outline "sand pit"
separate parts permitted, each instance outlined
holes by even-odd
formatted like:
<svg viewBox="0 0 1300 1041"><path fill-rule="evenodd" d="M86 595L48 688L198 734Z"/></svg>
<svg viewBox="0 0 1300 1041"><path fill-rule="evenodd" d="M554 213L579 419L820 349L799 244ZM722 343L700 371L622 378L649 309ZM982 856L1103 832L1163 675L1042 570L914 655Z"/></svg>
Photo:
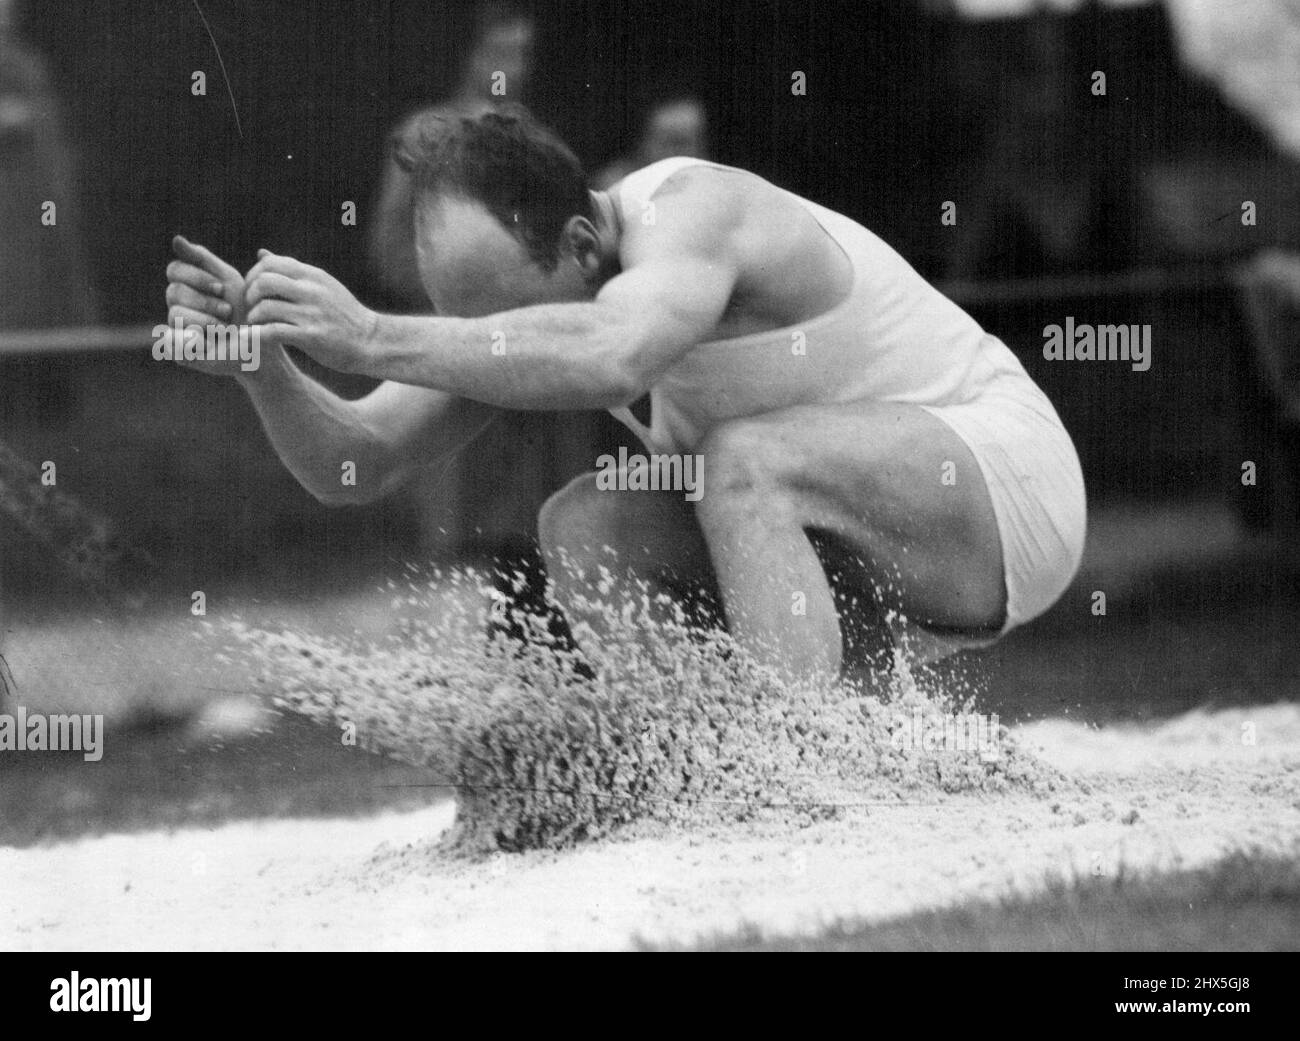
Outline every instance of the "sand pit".
<svg viewBox="0 0 1300 1041"><path fill-rule="evenodd" d="M354 725L359 743L443 772L479 769L479 788L454 803L358 819L277 820L119 835L0 852L0 947L8 949L325 949L626 948L642 941L683 943L748 926L771 932L812 932L843 916L875 921L979 898L1035 893L1054 880L1203 866L1236 849L1295 854L1300 848L1300 707L1290 704L1187 714L1155 725L1096 728L1054 719L998 731L995 751L895 748L899 722L939 705L923 680L834 694L831 703L815 703L742 671L727 647L672 636L649 671L625 671L637 652L615 643L611 661L623 668L585 686L547 662L482 647L482 613L447 609L448 602L477 603L469 596L442 601L437 631L418 621L395 637L361 642L238 628L233 653L255 654L269 679L268 697L329 727ZM575 782L625 796L614 813L576 792ZM943 704L951 712L978 691L959 683ZM617 708L625 715L600 729L590 714ZM416 619L430 615L420 597L403 594Z"/></svg>
<svg viewBox="0 0 1300 1041"><path fill-rule="evenodd" d="M1199 866L1234 848L1292 851L1300 840L1300 708L1279 706L1217 713L1195 712L1155 727L1100 730L1054 721L1021 728L1015 736L1081 784L1068 798L1019 793L938 795L926 802L857 810L834 820L792 824L771 820L646 836L627 829L616 837L569 850L497 855L479 863L451 856L439 848L439 834L452 825L453 805L362 820L288 821L104 838L23 850L0 849L0 947L19 950L153 948L623 948L640 939L683 941L750 923L771 931L812 930L839 915L858 915L874 920L976 897L1037 890L1052 876ZM1240 742L1245 723L1254 723L1255 745Z"/></svg>

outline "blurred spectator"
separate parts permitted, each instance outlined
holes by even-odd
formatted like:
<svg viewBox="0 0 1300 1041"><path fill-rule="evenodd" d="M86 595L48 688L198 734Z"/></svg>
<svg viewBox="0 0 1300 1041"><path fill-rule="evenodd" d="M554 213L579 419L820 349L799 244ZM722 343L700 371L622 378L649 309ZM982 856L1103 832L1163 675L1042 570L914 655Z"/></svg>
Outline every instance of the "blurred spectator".
<svg viewBox="0 0 1300 1041"><path fill-rule="evenodd" d="M1229 102L1260 125L1278 148L1294 157L1300 156L1300 18L1294 0L1238 0L1228 5L1219 0L1165 0L1180 57L1191 70L1216 85Z"/></svg>
<svg viewBox="0 0 1300 1041"><path fill-rule="evenodd" d="M696 97L684 96L661 100L654 103L644 121L640 139L634 152L630 155L616 159L597 173L593 179L593 187L604 190L636 170L660 160L677 156L708 158L708 137L707 114L703 104Z"/></svg>
<svg viewBox="0 0 1300 1041"><path fill-rule="evenodd" d="M480 10L475 38L467 58L456 93L451 98L410 114L389 136L395 147L409 139L425 116L431 114L475 117L504 101L526 103L532 71L532 52L536 31L533 19L519 8L494 3ZM394 303L413 311L428 311L430 306L416 270L412 222L412 196L409 178L390 157L386 163L369 244L375 278Z"/></svg>
<svg viewBox="0 0 1300 1041"><path fill-rule="evenodd" d="M0 329L91 324L97 319L79 225L74 164L41 57L16 37L12 22L12 0L0 0L0 229ZM42 221L45 203L54 203L54 223L48 225Z"/></svg>
<svg viewBox="0 0 1300 1041"><path fill-rule="evenodd" d="M1099 238L1104 225L1102 209L1108 171L1097 155L1101 132L1087 106L1079 104L1080 95L1087 97L1075 63L1070 21L1052 14L1035 13L1007 26L1018 47L1008 49L1006 63L1000 67L988 62L984 35L962 35L953 62L954 87L962 95L982 96L998 102L987 106L983 153L960 220L946 275L952 279L1000 276L1013 258L1023 267L1039 273L1112 266L1113 252L1103 250Z"/></svg>
<svg viewBox="0 0 1300 1041"><path fill-rule="evenodd" d="M1257 355L1258 365L1271 398L1292 427L1300 429L1300 256L1292 252L1267 249L1238 270L1237 278Z"/></svg>
<svg viewBox="0 0 1300 1041"><path fill-rule="evenodd" d="M1249 529L1272 530L1294 545L1295 528L1300 524L1300 257L1294 251L1264 250L1234 272L1245 321L1247 339L1253 353L1238 391L1239 418L1244 442L1253 445L1252 453L1268 476L1262 483L1267 494L1242 496L1238 500L1241 515Z"/></svg>
<svg viewBox="0 0 1300 1041"><path fill-rule="evenodd" d="M413 489L422 518L424 548L495 561L506 570L522 570L534 577L533 587L540 587L539 559L534 551L536 515L542 503L562 482L593 466L591 420L586 416L563 413L506 413L447 464L418 478ZM476 33L456 92L450 99L412 113L390 135L395 149L414 133L426 115L477 116L500 103L526 103L532 74L536 23L522 8L493 2L479 10ZM427 312L432 309L416 269L413 230L413 201L410 179L389 156L384 173L370 243L370 254L376 277L393 307L410 312Z"/></svg>

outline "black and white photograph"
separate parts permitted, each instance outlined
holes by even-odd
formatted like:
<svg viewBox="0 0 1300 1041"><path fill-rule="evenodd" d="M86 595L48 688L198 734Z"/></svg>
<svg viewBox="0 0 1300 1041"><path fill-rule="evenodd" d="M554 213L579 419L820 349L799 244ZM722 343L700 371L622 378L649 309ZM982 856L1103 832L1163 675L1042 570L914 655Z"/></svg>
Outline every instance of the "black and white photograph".
<svg viewBox="0 0 1300 1041"><path fill-rule="evenodd" d="M1087 1006L1106 1019L1251 1017L1271 1004L1252 976L1258 953L1300 950L1300 2L1282 0L0 0L0 952L62 955L25 998L49 1014L107 1012L146 1022L164 979L104 957L170 952L1110 952L1101 982L1061 981L1055 1015Z"/></svg>

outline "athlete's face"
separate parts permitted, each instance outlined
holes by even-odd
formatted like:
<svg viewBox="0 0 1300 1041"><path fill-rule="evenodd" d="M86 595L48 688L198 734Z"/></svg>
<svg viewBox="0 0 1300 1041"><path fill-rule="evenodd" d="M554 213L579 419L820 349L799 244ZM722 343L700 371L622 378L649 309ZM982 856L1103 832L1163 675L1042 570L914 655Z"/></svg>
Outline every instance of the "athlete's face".
<svg viewBox="0 0 1300 1041"><path fill-rule="evenodd" d="M525 248L481 203L459 197L425 195L415 206L415 238L417 262L421 281L438 314L469 318L537 304L579 301L594 298L596 288L566 243L555 269L548 270L532 259Z"/></svg>

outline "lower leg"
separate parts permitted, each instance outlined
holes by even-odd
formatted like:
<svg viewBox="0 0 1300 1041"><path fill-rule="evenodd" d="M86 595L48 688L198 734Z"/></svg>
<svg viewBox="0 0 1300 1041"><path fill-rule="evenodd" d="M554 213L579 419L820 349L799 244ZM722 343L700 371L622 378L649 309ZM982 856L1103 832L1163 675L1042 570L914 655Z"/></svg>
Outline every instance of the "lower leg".
<svg viewBox="0 0 1300 1041"><path fill-rule="evenodd" d="M655 627L682 620L697 624L717 624L712 594L712 572L708 552L690 507L678 497L645 492L598 491L591 476L578 479L548 501L539 518L539 531L550 591L564 613L578 646L591 661L607 660L620 640L649 633L644 626L630 627L620 621L626 615Z"/></svg>
<svg viewBox="0 0 1300 1041"><path fill-rule="evenodd" d="M822 565L799 520L777 498L734 494L719 495L697 510L705 530L723 600L729 630L743 649L790 680L835 678L843 661L839 620L832 592Z"/></svg>

